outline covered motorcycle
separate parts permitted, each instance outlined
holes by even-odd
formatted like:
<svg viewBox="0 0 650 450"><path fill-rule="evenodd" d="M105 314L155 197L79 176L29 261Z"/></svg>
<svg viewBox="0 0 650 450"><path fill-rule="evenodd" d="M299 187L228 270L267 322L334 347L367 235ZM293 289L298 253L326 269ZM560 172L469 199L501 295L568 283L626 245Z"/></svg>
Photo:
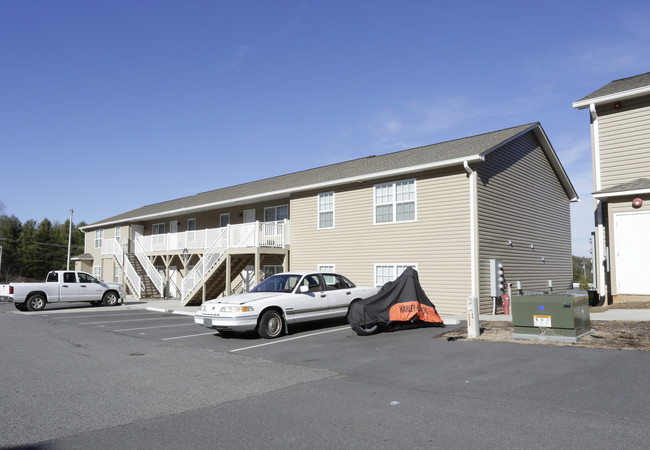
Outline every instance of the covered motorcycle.
<svg viewBox="0 0 650 450"><path fill-rule="evenodd" d="M376 294L368 298L355 300L351 303L348 310L347 319L352 329L359 335L370 335L382 330L408 325L415 326L419 325L444 326L444 322L438 314L434 306L423 290L419 282L417 271L409 267L394 281L386 283Z"/></svg>

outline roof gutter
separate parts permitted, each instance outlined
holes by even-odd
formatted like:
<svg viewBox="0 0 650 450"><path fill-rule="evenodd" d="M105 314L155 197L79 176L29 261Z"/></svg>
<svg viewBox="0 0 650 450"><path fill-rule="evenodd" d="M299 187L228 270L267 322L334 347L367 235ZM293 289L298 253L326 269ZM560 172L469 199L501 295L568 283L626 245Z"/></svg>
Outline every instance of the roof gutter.
<svg viewBox="0 0 650 450"><path fill-rule="evenodd" d="M588 107L593 104L595 105L598 104L631 98L639 96L650 93L650 86L643 86L643 87L615 93L593 98L577 101L572 104L572 107L578 109L583 109Z"/></svg>
<svg viewBox="0 0 650 450"><path fill-rule="evenodd" d="M450 167L471 162L479 162L485 160L482 155L473 155L468 157L447 160L440 162L430 163L379 172L318 183L292 188L288 188L247 196L182 208L156 213L130 217L119 220L115 220L88 225L81 229L91 229L128 222L142 221L196 212L243 203L250 203L254 201L260 201L276 197L280 198L289 196L290 194L312 190L328 188L351 183L359 183L370 180L428 170Z"/></svg>

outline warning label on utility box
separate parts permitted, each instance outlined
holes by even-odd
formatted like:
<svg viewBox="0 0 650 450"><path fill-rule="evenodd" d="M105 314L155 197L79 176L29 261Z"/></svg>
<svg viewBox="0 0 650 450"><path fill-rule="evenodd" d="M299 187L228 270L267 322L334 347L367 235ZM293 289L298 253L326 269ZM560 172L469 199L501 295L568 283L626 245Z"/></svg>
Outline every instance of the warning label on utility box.
<svg viewBox="0 0 650 450"><path fill-rule="evenodd" d="M552 327L551 316L545 315L535 315L533 316L534 322L534 326L537 327Z"/></svg>

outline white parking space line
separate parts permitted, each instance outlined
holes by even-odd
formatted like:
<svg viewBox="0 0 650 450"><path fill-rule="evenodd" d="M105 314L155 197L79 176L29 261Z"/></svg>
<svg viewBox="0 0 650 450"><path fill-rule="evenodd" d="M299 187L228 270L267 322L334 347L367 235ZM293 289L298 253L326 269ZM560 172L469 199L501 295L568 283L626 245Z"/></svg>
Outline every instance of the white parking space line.
<svg viewBox="0 0 650 450"><path fill-rule="evenodd" d="M190 326L190 325L194 326L195 325L194 321L189 323L179 324L167 325L163 325L146 327L132 328L128 329L112 330L115 332L133 331L140 330L159 328L179 327L180 326Z"/></svg>
<svg viewBox="0 0 650 450"><path fill-rule="evenodd" d="M119 314L106 314L84 315L76 315L71 317L69 316L58 315L53 318L72 319L82 318L84 319L88 318L103 317L117 317L121 316L130 315L133 313L125 310L123 313ZM150 314L145 312L141 313L138 312L137 315L145 315ZM41 315L48 315L46 314L38 314Z"/></svg>
<svg viewBox="0 0 650 450"><path fill-rule="evenodd" d="M101 321L95 322L81 323L78 325L91 325L98 324L113 323L128 322L139 321L166 320L171 320L186 319L185 317L181 316L172 316L174 317L169 317L141 319L116 320L110 321Z"/></svg>
<svg viewBox="0 0 650 450"><path fill-rule="evenodd" d="M270 341L271 342L266 342L262 344L255 345L237 349L230 350L230 352L236 352L256 348L271 345L279 344L290 341L323 334L339 331L345 330L349 330L351 328L348 326L314 333L283 339Z"/></svg>
<svg viewBox="0 0 650 450"><path fill-rule="evenodd" d="M197 334L182 336L173 337L165 338L161 339L162 341L178 339L182 339L187 338L199 336L208 335L212 334L213 335L217 333L216 329L215 331L206 333Z"/></svg>

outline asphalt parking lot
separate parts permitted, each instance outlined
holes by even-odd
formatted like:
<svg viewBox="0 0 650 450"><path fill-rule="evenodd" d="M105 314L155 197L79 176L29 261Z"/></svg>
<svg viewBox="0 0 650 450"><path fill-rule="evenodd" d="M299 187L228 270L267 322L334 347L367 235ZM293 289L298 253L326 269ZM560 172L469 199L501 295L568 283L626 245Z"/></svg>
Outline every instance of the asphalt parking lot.
<svg viewBox="0 0 650 450"><path fill-rule="evenodd" d="M645 448L650 414L647 400L649 360L647 353L478 342L449 342L435 337L444 329L423 328L359 337L344 323L334 321L297 328L281 339L263 340L252 334L229 339L193 323L191 317L143 310L81 306L51 307L39 313L17 313L11 305L0 305L0 365L3 369L0 448L37 444L42 448L285 448L289 446L301 448L456 448L479 447L519 448L580 447L603 448Z"/></svg>

